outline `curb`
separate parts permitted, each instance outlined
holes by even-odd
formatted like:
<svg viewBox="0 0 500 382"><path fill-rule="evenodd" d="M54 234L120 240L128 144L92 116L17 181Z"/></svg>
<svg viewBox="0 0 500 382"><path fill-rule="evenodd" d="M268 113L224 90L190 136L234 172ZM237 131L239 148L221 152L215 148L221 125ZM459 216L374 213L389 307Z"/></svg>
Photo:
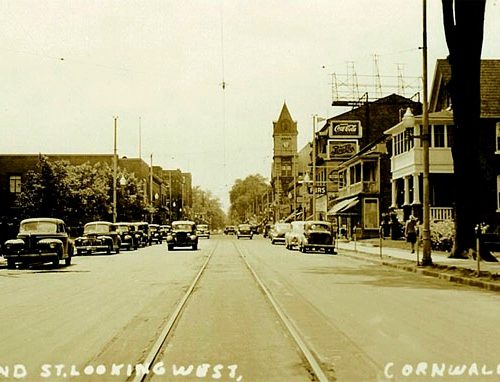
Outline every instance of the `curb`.
<svg viewBox="0 0 500 382"><path fill-rule="evenodd" d="M342 249L342 251L347 251L342 255L357 259L365 260L374 263L406 271L437 278L451 282L480 288L496 292L500 292L500 283L494 283L467 277L465 277L453 274L427 269L419 268L415 265L407 265L409 264L391 262L384 260L369 257L370 254L363 255L358 252L351 253L355 251L348 249ZM401 260L401 262L405 262L407 260ZM391 256L385 255L387 257ZM395 259L391 257L391 259Z"/></svg>

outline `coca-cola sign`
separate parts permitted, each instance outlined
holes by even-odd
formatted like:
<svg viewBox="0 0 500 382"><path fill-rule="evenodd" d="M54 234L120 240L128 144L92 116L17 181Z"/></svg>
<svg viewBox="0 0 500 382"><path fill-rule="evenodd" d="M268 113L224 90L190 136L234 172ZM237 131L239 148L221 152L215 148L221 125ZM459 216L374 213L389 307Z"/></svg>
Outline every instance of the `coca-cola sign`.
<svg viewBox="0 0 500 382"><path fill-rule="evenodd" d="M341 157L349 157L357 153L358 147L357 141L339 140L330 140L328 144L329 149L328 150L329 155L328 159L333 159Z"/></svg>
<svg viewBox="0 0 500 382"><path fill-rule="evenodd" d="M362 130L360 121L330 121L329 128L329 137L331 138L348 137L353 138L351 137L362 138Z"/></svg>

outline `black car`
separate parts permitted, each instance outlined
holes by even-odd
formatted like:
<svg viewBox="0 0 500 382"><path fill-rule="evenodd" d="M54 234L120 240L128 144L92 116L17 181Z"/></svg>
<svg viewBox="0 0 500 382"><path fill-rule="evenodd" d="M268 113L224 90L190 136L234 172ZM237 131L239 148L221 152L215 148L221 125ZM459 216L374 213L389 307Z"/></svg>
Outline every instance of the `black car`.
<svg viewBox="0 0 500 382"><path fill-rule="evenodd" d="M310 250L322 250L326 253L335 253L335 239L332 226L330 223L323 221L307 221L304 225L302 233L298 240L299 251L305 253Z"/></svg>
<svg viewBox="0 0 500 382"><path fill-rule="evenodd" d="M236 233L238 239L240 239L242 237L246 237L250 239L254 238L253 237L253 235L252 226L248 224L239 224Z"/></svg>
<svg viewBox="0 0 500 382"><path fill-rule="evenodd" d="M138 245L137 238L135 233L134 228L130 223L123 222L119 222L115 224L117 233L119 234L121 241L121 247L128 250L137 249Z"/></svg>
<svg viewBox="0 0 500 382"><path fill-rule="evenodd" d="M160 230L160 225L158 224L149 224L149 241L151 245L153 242L157 244L161 244L163 240L162 234Z"/></svg>
<svg viewBox="0 0 500 382"><path fill-rule="evenodd" d="M16 263L21 263L24 265L31 263L40 263L51 262L56 268L59 264L60 260L64 260L66 265L70 265L74 250L74 246L68 235L64 221L59 219L49 218L32 218L21 221L17 238L6 241L3 247L3 255L7 262L8 268L15 268Z"/></svg>
<svg viewBox="0 0 500 382"><path fill-rule="evenodd" d="M98 252L106 252L107 254L111 254L111 252L120 253L121 239L119 234L116 229L116 225L110 222L104 221L95 221L85 224L83 235L75 239L76 254L81 254L85 253L90 254Z"/></svg>
<svg viewBox="0 0 500 382"><path fill-rule="evenodd" d="M197 250L198 244L198 237L196 233L196 224L192 221L173 221L171 227L171 231L167 237L167 246L169 251L173 250L175 246L176 247L190 247L194 250Z"/></svg>
<svg viewBox="0 0 500 382"><path fill-rule="evenodd" d="M236 234L236 227L231 225L230 226L226 226L224 230L224 234L228 235L231 234Z"/></svg>
<svg viewBox="0 0 500 382"><path fill-rule="evenodd" d="M135 222L131 224L134 226L134 231L138 239L138 246L140 247L144 247L150 245L149 228L149 223L145 222Z"/></svg>

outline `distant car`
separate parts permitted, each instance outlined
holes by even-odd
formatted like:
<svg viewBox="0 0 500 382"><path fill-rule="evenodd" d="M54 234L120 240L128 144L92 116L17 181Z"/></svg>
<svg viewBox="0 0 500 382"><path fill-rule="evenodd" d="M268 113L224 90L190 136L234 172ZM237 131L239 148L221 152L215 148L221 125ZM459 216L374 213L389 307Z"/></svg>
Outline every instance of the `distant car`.
<svg viewBox="0 0 500 382"><path fill-rule="evenodd" d="M224 234L228 235L231 234L236 234L236 227L232 225L228 226L226 226L224 230Z"/></svg>
<svg viewBox="0 0 500 382"><path fill-rule="evenodd" d="M163 239L166 240L166 238L171 229L171 226L169 225L160 225L160 231Z"/></svg>
<svg viewBox="0 0 500 382"><path fill-rule="evenodd" d="M253 236L252 226L248 224L239 224L237 228L236 234L238 239L239 239L242 237L247 237L252 240Z"/></svg>
<svg viewBox="0 0 500 382"><path fill-rule="evenodd" d="M14 268L18 262L24 265L31 263L42 263L51 262L56 268L59 264L60 260L64 260L66 265L70 265L72 257L74 253L74 246L68 235L67 229L63 220L51 218L29 218L21 221L17 238L6 241L3 247L3 255L7 262L8 268Z"/></svg>
<svg viewBox="0 0 500 382"><path fill-rule="evenodd" d="M167 246L169 251L173 251L175 247L190 247L194 250L197 250L198 244L198 237L196 234L196 225L193 221L189 221L176 221L172 222L172 229L167 238Z"/></svg>
<svg viewBox="0 0 500 382"><path fill-rule="evenodd" d="M161 244L163 240L163 238L160 229L160 225L158 224L149 224L149 243L152 244L153 242L157 244Z"/></svg>
<svg viewBox="0 0 500 382"><path fill-rule="evenodd" d="M291 249L298 248L299 246L300 238L303 236L304 232L305 221L295 221L291 222L291 229L290 231L285 233L285 246L287 249Z"/></svg>
<svg viewBox="0 0 500 382"><path fill-rule="evenodd" d="M136 236L135 235L134 227L130 223L124 222L119 222L115 224L117 233L120 237L121 248L129 250L137 249L138 245Z"/></svg>
<svg viewBox="0 0 500 382"><path fill-rule="evenodd" d="M299 250L304 253L310 250L322 250L326 253L335 253L335 240L332 226L329 222L319 221L307 221L304 226L303 233L299 238Z"/></svg>
<svg viewBox="0 0 500 382"><path fill-rule="evenodd" d="M115 224L105 221L95 221L85 224L83 235L75 240L76 253L81 254L85 253L90 254L100 252L106 252L107 254L111 254L111 252L120 253L121 239Z"/></svg>
<svg viewBox="0 0 500 382"><path fill-rule="evenodd" d="M269 237L272 244L275 244L280 242L283 243L285 242L285 234L290 231L291 231L291 224L289 223L275 223L271 228L269 232Z"/></svg>
<svg viewBox="0 0 500 382"><path fill-rule="evenodd" d="M206 224L198 224L197 227L197 233L198 237L203 237L210 238L210 230L208 225Z"/></svg>
<svg viewBox="0 0 500 382"><path fill-rule="evenodd" d="M131 224L135 227L136 236L138 237L138 244L140 247L144 247L150 245L149 230L149 223L145 222L135 222Z"/></svg>

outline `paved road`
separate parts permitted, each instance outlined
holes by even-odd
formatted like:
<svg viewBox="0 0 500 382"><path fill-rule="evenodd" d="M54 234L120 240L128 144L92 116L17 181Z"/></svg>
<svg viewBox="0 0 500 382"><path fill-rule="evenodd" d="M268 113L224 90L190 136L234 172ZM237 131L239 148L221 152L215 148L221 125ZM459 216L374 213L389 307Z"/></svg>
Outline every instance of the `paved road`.
<svg viewBox="0 0 500 382"><path fill-rule="evenodd" d="M311 380L305 361L246 266L243 257L255 270L316 356L329 379L341 381L430 380L432 364L449 367L465 365L465 376L437 377L431 380L449 380L494 381L500 378L497 374L500 306L498 293L479 290L405 272L338 255L302 254L258 237L250 240L214 236L209 240L200 240L200 250L167 252L165 244L109 256L75 257L72 266L52 269L48 266L25 270L0 269L0 382L7 373L14 381L14 364L20 376L26 367L26 381L70 379L80 381L126 381L127 367L142 362L170 315L209 255L211 259L171 336L157 359L166 367L165 374L152 379L169 381L214 380L220 374L223 380L268 381ZM173 376L173 365L203 369L204 363L208 371L205 376ZM96 371L89 377L84 376L84 367L99 364L107 366L101 377ZM120 377L112 375L112 364L124 364L123 369L113 369ZM58 364L65 365L57 379Z"/></svg>

